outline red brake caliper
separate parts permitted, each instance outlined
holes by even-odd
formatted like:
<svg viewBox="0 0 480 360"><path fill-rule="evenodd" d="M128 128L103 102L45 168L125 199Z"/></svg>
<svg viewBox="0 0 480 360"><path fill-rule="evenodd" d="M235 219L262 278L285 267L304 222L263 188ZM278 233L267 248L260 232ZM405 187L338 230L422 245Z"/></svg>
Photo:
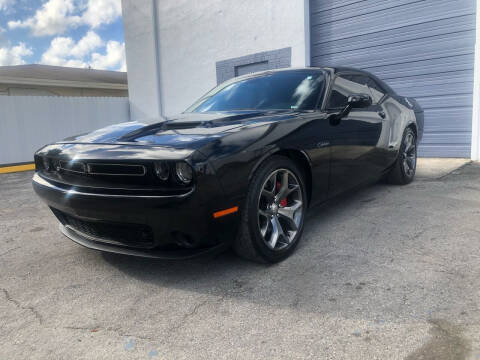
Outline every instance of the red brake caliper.
<svg viewBox="0 0 480 360"><path fill-rule="evenodd" d="M281 200L279 205L281 206L279 207L286 207L287 205L287 198L285 198ZM281 183L279 182L277 182L277 189L278 191L281 187Z"/></svg>

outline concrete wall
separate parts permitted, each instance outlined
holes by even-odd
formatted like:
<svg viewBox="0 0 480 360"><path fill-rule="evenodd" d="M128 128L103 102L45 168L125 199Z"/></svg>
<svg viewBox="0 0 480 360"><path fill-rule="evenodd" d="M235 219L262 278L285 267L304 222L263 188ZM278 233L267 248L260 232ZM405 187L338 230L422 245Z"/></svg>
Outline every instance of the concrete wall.
<svg viewBox="0 0 480 360"><path fill-rule="evenodd" d="M33 161L33 155L35 151L44 145L72 136L98 129L112 124L129 121L129 112L128 99L115 97L110 98L70 97L18 96L0 96L0 165Z"/></svg>
<svg viewBox="0 0 480 360"><path fill-rule="evenodd" d="M130 98L133 119L156 116L158 107L166 116L175 114L184 110L207 91L216 85L216 62L266 51L291 48L291 66L304 66L309 64L308 27L308 1L302 0L163 0L123 0L124 21ZM154 97L161 93L161 103L155 104ZM157 13L152 13L147 9L152 9Z"/></svg>

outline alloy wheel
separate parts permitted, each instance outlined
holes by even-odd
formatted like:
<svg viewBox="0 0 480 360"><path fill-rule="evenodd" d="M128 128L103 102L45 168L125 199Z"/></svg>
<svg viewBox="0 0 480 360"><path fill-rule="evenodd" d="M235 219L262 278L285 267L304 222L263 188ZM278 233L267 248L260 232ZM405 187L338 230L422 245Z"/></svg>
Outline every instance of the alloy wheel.
<svg viewBox="0 0 480 360"><path fill-rule="evenodd" d="M258 201L258 221L260 233L265 243L269 249L276 251L283 250L292 244L295 240L296 235L300 228L304 214L302 191L300 183L294 173L286 169L277 169L268 176L262 187Z"/></svg>
<svg viewBox="0 0 480 360"><path fill-rule="evenodd" d="M403 164L404 171L407 176L410 177L414 174L416 167L417 154L416 149L416 141L415 136L412 132L408 132L405 137L404 141Z"/></svg>

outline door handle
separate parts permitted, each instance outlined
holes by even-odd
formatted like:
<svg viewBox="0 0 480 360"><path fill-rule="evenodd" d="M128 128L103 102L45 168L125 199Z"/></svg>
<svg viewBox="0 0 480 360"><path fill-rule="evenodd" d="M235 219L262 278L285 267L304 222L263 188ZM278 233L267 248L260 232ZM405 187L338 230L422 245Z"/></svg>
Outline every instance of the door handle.
<svg viewBox="0 0 480 360"><path fill-rule="evenodd" d="M383 111L379 111L378 114L382 119L385 119L386 117L386 113Z"/></svg>

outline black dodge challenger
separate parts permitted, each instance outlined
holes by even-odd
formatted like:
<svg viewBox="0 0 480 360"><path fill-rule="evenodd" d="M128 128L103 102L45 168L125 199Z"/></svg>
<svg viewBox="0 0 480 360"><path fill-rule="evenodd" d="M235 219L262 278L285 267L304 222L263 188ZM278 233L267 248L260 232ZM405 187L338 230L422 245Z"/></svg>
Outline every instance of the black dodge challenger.
<svg viewBox="0 0 480 360"><path fill-rule="evenodd" d="M416 168L417 145L423 134L423 111L414 99L397 95L389 86L370 73L348 68L309 68L260 72L232 79L213 89L180 115L150 124L131 122L111 126L43 147L35 155L36 172L33 178L33 187L60 221L60 230L72 240L89 248L110 252L156 258L187 258L232 246L239 255L255 261L277 262L291 255L300 240L308 208L355 187L384 178L395 184L408 184L413 180Z"/></svg>

